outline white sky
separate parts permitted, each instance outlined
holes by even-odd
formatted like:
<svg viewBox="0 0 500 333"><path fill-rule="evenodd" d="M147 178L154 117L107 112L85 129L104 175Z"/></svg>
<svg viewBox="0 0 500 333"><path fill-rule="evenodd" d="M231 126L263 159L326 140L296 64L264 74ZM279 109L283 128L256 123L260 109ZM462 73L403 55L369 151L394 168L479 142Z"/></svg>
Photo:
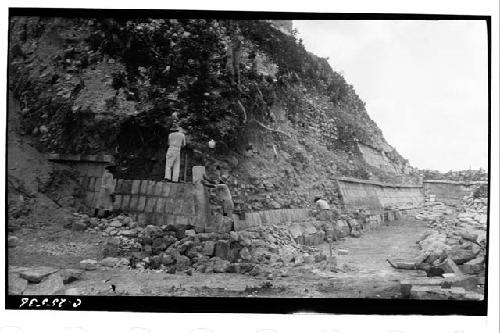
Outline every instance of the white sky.
<svg viewBox="0 0 500 333"><path fill-rule="evenodd" d="M487 33L485 21L293 21L307 50L321 57L329 57L329 62L333 69L342 73L347 81L352 84L360 97L366 102L367 112L382 130L386 140L416 167L441 171L487 168L488 146L488 112Z"/></svg>

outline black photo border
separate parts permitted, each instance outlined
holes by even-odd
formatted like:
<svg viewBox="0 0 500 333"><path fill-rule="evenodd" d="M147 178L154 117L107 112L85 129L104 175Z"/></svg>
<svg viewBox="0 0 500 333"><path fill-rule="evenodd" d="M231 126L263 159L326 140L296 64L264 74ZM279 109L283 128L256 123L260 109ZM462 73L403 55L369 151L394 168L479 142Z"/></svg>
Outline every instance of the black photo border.
<svg viewBox="0 0 500 333"><path fill-rule="evenodd" d="M490 229L490 204L488 204L487 241L485 295L484 301L379 299L337 298L278 298L192 297L136 296L76 296L54 295L50 298L66 298L69 303L80 299L81 303L77 308L67 307L60 310L79 311L109 311L193 313L239 313L278 314L301 313L383 315L451 315L486 316L488 300L488 268ZM90 9L42 8L11 8L9 10L9 20L11 16L73 17L104 18L108 17L135 18L141 17L154 18L200 18L250 20L270 19L303 20L469 20L484 21L487 27L488 53L488 201L491 194L490 176L491 164L491 16L486 15L420 14L398 13L331 13L244 11L143 9ZM35 296L8 295L8 262L7 227L8 213L7 185L5 191L5 307L9 310L19 310L22 303L21 299L25 297L42 299L48 297L44 295ZM7 149L6 144L5 170L8 170ZM5 142L9 141L7 128ZM22 309L44 309L23 307ZM4 180L7 184L7 171ZM8 77L7 79L7 96L8 96ZM9 106L7 97L7 110Z"/></svg>

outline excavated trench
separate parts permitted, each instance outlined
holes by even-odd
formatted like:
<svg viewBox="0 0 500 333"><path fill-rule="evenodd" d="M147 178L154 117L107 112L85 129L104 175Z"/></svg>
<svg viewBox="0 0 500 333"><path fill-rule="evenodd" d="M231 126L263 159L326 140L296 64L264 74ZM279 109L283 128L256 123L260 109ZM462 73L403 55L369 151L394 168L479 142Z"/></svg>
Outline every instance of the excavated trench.
<svg viewBox="0 0 500 333"><path fill-rule="evenodd" d="M393 270L386 262L386 258L397 258L410 259L416 256L418 252L416 242L426 229L425 223L406 216L405 218L366 233L360 238L348 238L334 243L334 251L341 249L347 250L347 255L337 257L339 270L335 273L315 269L305 264L288 268L286 276L277 276L270 281L262 276L253 277L247 274L203 273L194 272L189 275L183 272L169 274L164 271L146 270L142 271L123 268L111 268L103 267L93 271L85 271L79 280L67 285L65 289L76 288L80 294L99 295L115 295L226 296L295 297L339 297L354 298L358 297L383 298L399 297L399 280L419 276L425 276L425 272L419 271ZM104 238L92 236L92 242L87 238L91 235L84 233L73 233L73 239L68 248L66 232L53 227L43 230L24 231L18 235L20 242L19 246L9 251L9 266L49 266L61 268L78 268L78 262L86 256L95 256L102 247ZM329 248L326 243L318 246L324 254L329 254ZM116 287L115 291L111 291L111 284Z"/></svg>

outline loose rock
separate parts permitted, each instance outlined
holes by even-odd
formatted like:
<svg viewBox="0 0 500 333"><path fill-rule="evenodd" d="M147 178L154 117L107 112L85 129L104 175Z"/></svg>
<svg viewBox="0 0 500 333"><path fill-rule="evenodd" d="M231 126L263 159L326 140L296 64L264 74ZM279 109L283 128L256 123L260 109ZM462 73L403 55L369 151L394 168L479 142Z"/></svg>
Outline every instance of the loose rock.
<svg viewBox="0 0 500 333"><path fill-rule="evenodd" d="M28 281L34 283L39 283L44 278L48 276L53 273L57 272L59 270L56 268L49 267L43 266L39 267L35 267L29 268L25 270L20 273L20 277L27 280Z"/></svg>
<svg viewBox="0 0 500 333"><path fill-rule="evenodd" d="M80 268L81 268L85 270L96 270L98 266L98 262L96 260L92 259L86 259L79 262Z"/></svg>
<svg viewBox="0 0 500 333"><path fill-rule="evenodd" d="M8 236L8 241L7 239L8 246L9 248L13 248L18 246L20 242L19 238L15 236Z"/></svg>
<svg viewBox="0 0 500 333"><path fill-rule="evenodd" d="M28 295L52 295L57 294L59 290L63 289L63 278L57 273L50 275L32 288L27 288L23 294Z"/></svg>
<svg viewBox="0 0 500 333"><path fill-rule="evenodd" d="M13 273L9 273L8 276L8 293L11 295L22 295L27 286L28 281L24 279L19 276L19 274Z"/></svg>

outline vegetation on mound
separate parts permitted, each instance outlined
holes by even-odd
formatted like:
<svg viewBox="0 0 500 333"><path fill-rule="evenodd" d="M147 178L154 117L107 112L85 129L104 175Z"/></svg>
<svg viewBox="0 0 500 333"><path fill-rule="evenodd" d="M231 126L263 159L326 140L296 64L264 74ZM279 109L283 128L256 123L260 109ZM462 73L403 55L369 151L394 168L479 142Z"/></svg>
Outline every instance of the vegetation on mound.
<svg viewBox="0 0 500 333"><path fill-rule="evenodd" d="M356 143L361 142L376 147L386 143L380 131L367 114L364 103L340 74L333 71L326 60L306 51L301 41L272 27L268 22L256 21L149 19L111 19L67 20L46 18L12 23L10 71L11 86L17 98L23 102L23 126L26 133L39 136L42 149L65 153L92 153L107 152L115 155L125 173L120 176L162 175L162 163L173 113L178 114L180 124L189 134L191 149L203 151L209 138L219 142L221 159L241 150L242 134L253 119L263 132L271 129L273 144L279 144L281 135L276 126L273 109L286 107L286 119L306 136L309 121L317 117L318 107L304 99L305 90L326 98L322 107L332 125L322 130L328 137L327 148L356 154ZM263 55L277 68L276 72L264 74L255 68L256 58ZM394 151L393 161L402 161L401 157ZM356 172L361 178L369 177L367 172ZM93 103L92 99L105 100L105 104ZM46 53L46 59L40 56L43 49Z"/></svg>

